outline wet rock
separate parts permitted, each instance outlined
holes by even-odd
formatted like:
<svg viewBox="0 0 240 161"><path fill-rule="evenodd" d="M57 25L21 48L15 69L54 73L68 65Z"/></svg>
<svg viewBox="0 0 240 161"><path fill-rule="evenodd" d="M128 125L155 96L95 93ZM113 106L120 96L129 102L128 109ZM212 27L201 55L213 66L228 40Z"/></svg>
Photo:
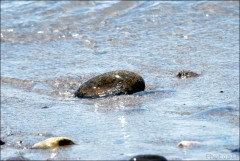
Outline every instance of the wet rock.
<svg viewBox="0 0 240 161"><path fill-rule="evenodd" d="M43 106L42 109L49 108L48 106Z"/></svg>
<svg viewBox="0 0 240 161"><path fill-rule="evenodd" d="M236 153L240 153L240 148L236 148L238 149L232 149L231 152Z"/></svg>
<svg viewBox="0 0 240 161"><path fill-rule="evenodd" d="M93 98L100 97L117 95L126 94L132 94L140 91L144 91L145 87L145 83L142 77L139 75L135 73L128 71L122 70L118 70L120 71L114 71L102 74L91 79L86 82L80 86L78 90L74 93L76 97L85 98Z"/></svg>
<svg viewBox="0 0 240 161"><path fill-rule="evenodd" d="M52 137L50 138L45 140L38 143L34 144L32 148L38 148L42 149L51 148L55 148L60 146L71 145L75 143L69 138L65 137Z"/></svg>
<svg viewBox="0 0 240 161"><path fill-rule="evenodd" d="M0 145L4 145L5 143L5 141L4 143L1 139L0 141Z"/></svg>
<svg viewBox="0 0 240 161"><path fill-rule="evenodd" d="M167 159L166 158L162 156L149 154L150 155L138 155L133 157L128 161L167 161Z"/></svg>
<svg viewBox="0 0 240 161"><path fill-rule="evenodd" d="M182 79L193 77L196 77L200 75L192 71L182 71L178 73L177 76L178 77Z"/></svg>
<svg viewBox="0 0 240 161"><path fill-rule="evenodd" d="M193 145L200 144L200 142L196 141L181 141L181 142L177 144L177 147L183 148L184 147L188 147Z"/></svg>
<svg viewBox="0 0 240 161"><path fill-rule="evenodd" d="M6 161L28 161L30 159L25 158L22 156L16 156L18 157L14 157L6 159Z"/></svg>

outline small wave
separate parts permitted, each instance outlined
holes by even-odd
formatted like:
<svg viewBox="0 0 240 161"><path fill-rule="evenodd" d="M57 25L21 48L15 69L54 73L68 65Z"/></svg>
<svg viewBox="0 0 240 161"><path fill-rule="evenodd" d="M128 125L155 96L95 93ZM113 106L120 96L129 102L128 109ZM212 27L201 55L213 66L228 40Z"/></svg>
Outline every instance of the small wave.
<svg viewBox="0 0 240 161"><path fill-rule="evenodd" d="M219 13L229 15L238 15L237 13L232 10L228 9L225 4L227 2L217 2L219 3L211 2L200 2L196 4L194 4L192 8L198 11L206 11L210 13Z"/></svg>
<svg viewBox="0 0 240 161"><path fill-rule="evenodd" d="M210 115L213 116L221 116L229 114L227 113L231 113L237 110L236 109L236 108L229 106L225 107L218 107L210 109L204 110L196 114L194 114L194 117L203 117L203 116L205 117Z"/></svg>
<svg viewBox="0 0 240 161"><path fill-rule="evenodd" d="M1 77L1 83L8 84L21 89L28 91L36 92L36 93L50 96L55 97L63 97L67 98L69 97L73 97L74 95L75 90L85 81L86 81L86 79L83 75L83 77L76 77L78 78L70 77L60 78L52 80L41 80L37 81L31 80L23 80L15 78L7 77Z"/></svg>

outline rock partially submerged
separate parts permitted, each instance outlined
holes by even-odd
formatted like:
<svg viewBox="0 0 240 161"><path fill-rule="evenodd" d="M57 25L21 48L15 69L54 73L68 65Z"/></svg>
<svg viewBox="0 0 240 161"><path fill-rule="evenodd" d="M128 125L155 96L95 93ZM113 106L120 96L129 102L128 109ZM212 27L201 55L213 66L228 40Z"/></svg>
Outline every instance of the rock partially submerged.
<svg viewBox="0 0 240 161"><path fill-rule="evenodd" d="M177 76L179 78L183 79L192 77L196 77L200 75L192 71L182 71L178 73Z"/></svg>
<svg viewBox="0 0 240 161"><path fill-rule="evenodd" d="M128 161L167 161L167 159L165 157L157 155L149 154L145 154L147 155L138 155L133 157Z"/></svg>
<svg viewBox="0 0 240 161"><path fill-rule="evenodd" d="M50 138L45 140L38 143L34 144L32 148L38 148L42 149L51 148L55 148L60 146L71 145L75 143L69 138L65 137L52 137Z"/></svg>
<svg viewBox="0 0 240 161"><path fill-rule="evenodd" d="M5 160L7 161L28 161L30 159L25 158L22 156L18 156L16 157L12 157Z"/></svg>
<svg viewBox="0 0 240 161"><path fill-rule="evenodd" d="M77 97L84 98L95 98L100 97L117 95L126 94L132 94L140 91L144 91L145 87L145 83L142 77L139 75L133 72L122 70L118 70L120 71L114 71L102 74L93 78L82 84L79 88L75 93L76 98Z"/></svg>
<svg viewBox="0 0 240 161"><path fill-rule="evenodd" d="M5 141L4 143L1 139L0 141L0 145L4 145L5 143Z"/></svg>
<svg viewBox="0 0 240 161"><path fill-rule="evenodd" d="M236 148L238 149L232 149L231 152L236 153L240 153L240 148Z"/></svg>
<svg viewBox="0 0 240 161"><path fill-rule="evenodd" d="M181 141L181 142L177 144L177 148L178 147L182 148L191 146L196 145L201 143L197 141Z"/></svg>

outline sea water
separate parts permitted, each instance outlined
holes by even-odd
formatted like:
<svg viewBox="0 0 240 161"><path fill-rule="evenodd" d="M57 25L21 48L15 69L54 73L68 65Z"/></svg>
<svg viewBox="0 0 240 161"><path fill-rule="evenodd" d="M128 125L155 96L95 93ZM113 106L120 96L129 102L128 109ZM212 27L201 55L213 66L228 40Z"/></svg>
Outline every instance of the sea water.
<svg viewBox="0 0 240 161"><path fill-rule="evenodd" d="M190 1L184 2L158 1L33 1L1 1L1 138L5 143L1 148L1 159L20 156L33 160L61 160L127 160L137 154L154 154L161 155L170 160L203 160L207 159L218 160L226 159L239 160L239 153L232 153L231 149L239 148L239 1ZM97 75L114 70L128 70L139 74L144 78L146 85L145 91L130 95L125 95L94 99L80 99L74 97L74 93L82 83ZM32 145L53 136L63 136L72 138L76 145L59 148L39 150L31 149ZM180 79L175 76L182 70L188 70L198 73L199 77ZM177 147L178 143L183 140L200 142L200 144L184 148Z"/></svg>

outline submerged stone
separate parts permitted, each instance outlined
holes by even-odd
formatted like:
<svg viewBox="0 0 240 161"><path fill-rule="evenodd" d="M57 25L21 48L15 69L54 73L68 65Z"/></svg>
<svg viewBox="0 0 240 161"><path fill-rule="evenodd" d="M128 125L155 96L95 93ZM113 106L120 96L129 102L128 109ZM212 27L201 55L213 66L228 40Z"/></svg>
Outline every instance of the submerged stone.
<svg viewBox="0 0 240 161"><path fill-rule="evenodd" d="M25 158L22 156L18 156L16 157L12 157L5 160L7 161L28 161L30 159Z"/></svg>
<svg viewBox="0 0 240 161"><path fill-rule="evenodd" d="M42 149L51 148L55 148L60 146L71 145L75 143L69 138L65 137L52 137L50 138L45 140L38 143L34 144L32 148L38 148Z"/></svg>
<svg viewBox="0 0 240 161"><path fill-rule="evenodd" d="M138 155L131 158L130 161L167 161L167 159L165 157L157 155L147 154L145 155Z"/></svg>
<svg viewBox="0 0 240 161"><path fill-rule="evenodd" d="M238 149L232 149L231 152L236 153L240 153L240 148L236 148Z"/></svg>
<svg viewBox="0 0 240 161"><path fill-rule="evenodd" d="M0 141L0 145L4 145L5 143L5 141L4 143L1 139Z"/></svg>
<svg viewBox="0 0 240 161"><path fill-rule="evenodd" d="M94 77L81 85L77 91L76 90L75 95L76 97L85 98L93 98L100 97L117 95L126 94L132 94L140 91L144 91L145 87L145 83L143 78L139 75L133 72L122 70L118 70L120 71L114 71L102 74L98 76Z"/></svg>
<svg viewBox="0 0 240 161"><path fill-rule="evenodd" d="M177 144L177 148L178 147L182 148L192 146L198 144L200 144L200 142L196 141L181 141L181 142Z"/></svg>
<svg viewBox="0 0 240 161"><path fill-rule="evenodd" d="M178 77L182 79L193 77L196 77L200 75L192 71L182 71L178 73L177 76Z"/></svg>

